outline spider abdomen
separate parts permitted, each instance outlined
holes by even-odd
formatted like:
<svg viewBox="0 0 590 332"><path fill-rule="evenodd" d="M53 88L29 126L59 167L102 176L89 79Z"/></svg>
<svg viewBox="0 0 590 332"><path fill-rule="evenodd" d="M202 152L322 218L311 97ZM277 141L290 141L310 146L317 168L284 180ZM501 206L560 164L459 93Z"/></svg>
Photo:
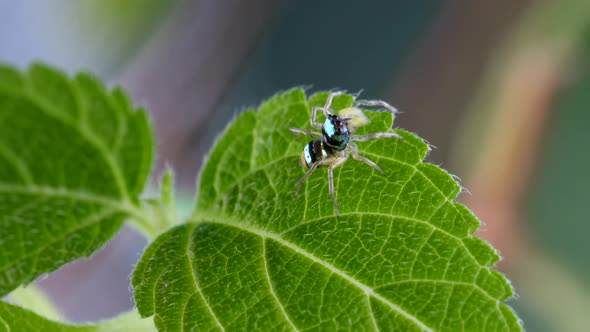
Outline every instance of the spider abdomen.
<svg viewBox="0 0 590 332"><path fill-rule="evenodd" d="M313 140L306 145L301 155L300 163L304 167L309 168L316 162L328 158L333 152L331 148L321 140Z"/></svg>

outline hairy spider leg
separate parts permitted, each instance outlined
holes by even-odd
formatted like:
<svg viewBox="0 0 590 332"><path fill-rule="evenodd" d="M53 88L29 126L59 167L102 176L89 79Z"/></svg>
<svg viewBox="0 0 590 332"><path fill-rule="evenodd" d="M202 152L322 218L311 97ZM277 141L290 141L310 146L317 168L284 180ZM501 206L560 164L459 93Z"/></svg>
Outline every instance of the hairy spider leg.
<svg viewBox="0 0 590 332"><path fill-rule="evenodd" d="M351 147L351 152L353 159L360 161L365 163L376 170L377 171L382 175L383 175L384 177L385 173L376 163L365 157L360 155L358 150L358 146L354 143L350 143Z"/></svg>
<svg viewBox="0 0 590 332"><path fill-rule="evenodd" d="M319 132L316 132L309 130L297 128L289 128L289 130L295 134L302 134L316 138L320 139L323 138L323 134Z"/></svg>
<svg viewBox="0 0 590 332"><path fill-rule="evenodd" d="M334 91L336 92L331 92L326 101L326 103L323 107L319 106L313 107L312 112L310 119L310 125L315 128L319 128L318 129L322 128L322 123L317 122L317 112L321 110L326 118L330 115L331 115L330 111L330 107L334 97L341 95L345 93L345 91Z"/></svg>
<svg viewBox="0 0 590 332"><path fill-rule="evenodd" d="M351 135L351 141L365 142L366 141L382 138L394 138L403 139L403 137L396 133L392 132L375 132L377 133L372 133L365 135Z"/></svg>
<svg viewBox="0 0 590 332"><path fill-rule="evenodd" d="M308 171L305 174L297 183L297 189L294 195L297 196L300 192L303 184L309 177L320 165L324 164L327 159L323 159L312 164Z"/></svg>
<svg viewBox="0 0 590 332"><path fill-rule="evenodd" d="M329 188L329 192L333 202L335 209L335 214L337 218L339 215L339 209L337 201L335 195L334 183L333 174L333 170L338 167L345 163L348 159L349 158L348 154L346 154L341 157L338 157L334 162L329 165L328 170Z"/></svg>
<svg viewBox="0 0 590 332"><path fill-rule="evenodd" d="M353 103L353 107L357 107L358 108L361 106L375 107L378 106L393 114L399 113L397 109L386 102L382 100L357 100Z"/></svg>
<svg viewBox="0 0 590 332"><path fill-rule="evenodd" d="M353 103L353 107L355 107L359 108L363 106L372 107L381 107L381 109L376 109L372 111L384 111L388 112L392 114L393 118L397 112L398 113L397 109L386 102L381 100L357 100Z"/></svg>

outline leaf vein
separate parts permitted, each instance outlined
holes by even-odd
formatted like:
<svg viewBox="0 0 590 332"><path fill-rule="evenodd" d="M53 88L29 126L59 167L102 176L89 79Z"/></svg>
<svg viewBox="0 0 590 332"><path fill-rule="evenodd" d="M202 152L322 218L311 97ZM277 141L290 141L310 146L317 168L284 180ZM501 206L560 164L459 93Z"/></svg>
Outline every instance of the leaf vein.
<svg viewBox="0 0 590 332"><path fill-rule="evenodd" d="M141 210L136 207L129 201L125 201L115 200L105 196L101 196L87 191L75 190L64 187L53 187L34 185L36 186L15 184L0 184L0 193L15 194L34 195L69 198L71 199L99 204L115 208L122 212L125 212L139 219L145 220L149 219Z"/></svg>
<svg viewBox="0 0 590 332"><path fill-rule="evenodd" d="M45 114L54 118L71 127L87 140L87 142L95 147L99 151L101 156L112 172L118 187L121 195L127 199L129 199L129 195L126 189L125 182L120 171L120 168L115 166L118 165L112 155L101 140L85 126L75 126L76 122L68 119L59 112L54 106L49 104L40 98L34 95L32 91L21 94L39 107L39 110L44 111Z"/></svg>
<svg viewBox="0 0 590 332"><path fill-rule="evenodd" d="M375 331L380 331L379 327L376 320L375 315L374 315L371 303L371 300L370 296L366 296L368 311L375 328Z"/></svg>
<svg viewBox="0 0 590 332"><path fill-rule="evenodd" d="M449 199L435 183L423 172L416 166L418 165L408 163L389 157L372 153L366 153L366 154L374 156L374 157L383 159L407 165L408 166L412 167L426 179L436 191L438 191L441 195L447 201L452 201L452 199Z"/></svg>
<svg viewBox="0 0 590 332"><path fill-rule="evenodd" d="M269 272L268 271L268 263L266 247L266 238L261 237L262 247L262 254L264 266L265 275L267 280L270 292L272 296L276 302L279 308L285 317L288 323L292 326L295 331L299 331L286 312L283 306L279 300L274 290Z"/></svg>
<svg viewBox="0 0 590 332"><path fill-rule="evenodd" d="M448 285L457 286L466 286L471 287L478 291L483 295L494 302L499 303L499 299L495 298L477 284L468 282L448 280L436 279L407 279L405 280L401 280L388 283L381 285L376 289L379 289L395 285L403 284L408 283L427 283Z"/></svg>
<svg viewBox="0 0 590 332"><path fill-rule="evenodd" d="M5 320L0 317L0 321L5 328L6 332L10 332L12 331L10 326Z"/></svg>
<svg viewBox="0 0 590 332"><path fill-rule="evenodd" d="M69 235L81 229L92 226L96 223L114 213L120 212L114 209L108 209L101 213L92 215L91 217L84 220L78 225L61 233L60 236L52 238L50 241L41 246L37 249L28 253L19 259L22 260L36 255L40 253L47 248L56 243L65 239ZM14 262L11 262L0 267L0 271L4 271L8 267L14 265Z"/></svg>
<svg viewBox="0 0 590 332"><path fill-rule="evenodd" d="M353 278L344 271L341 270L329 263L319 258L295 244L290 242L275 234L256 229L251 228L237 224L220 221L212 221L209 218L209 222L214 223L221 224L229 227L233 227L274 241L281 245L286 247L322 266L331 272L343 278L361 290L366 294L373 297L408 319L424 331L434 331L416 317L409 313L399 306L381 295L372 288Z"/></svg>
<svg viewBox="0 0 590 332"><path fill-rule="evenodd" d="M186 232L187 236L188 236L186 248L186 257L188 261L192 279L193 279L193 284L197 292L200 296L203 302L207 308L210 314L213 318L218 326L220 327L223 332L225 329L221 324L203 293L199 285L199 282L195 271L196 265L195 267L194 260L190 258L194 256L191 251L193 244L192 240L190 236L192 232Z"/></svg>
<svg viewBox="0 0 590 332"><path fill-rule="evenodd" d="M14 166L24 182L28 184L33 184L34 182L33 177L27 165L23 162L21 158L10 149L7 147L0 140L0 155L4 156L6 160Z"/></svg>
<svg viewBox="0 0 590 332"><path fill-rule="evenodd" d="M425 237L424 241L417 250L415 257L409 270L410 270L410 278L414 277L413 276L414 269L415 265L418 260L419 256L421 252L428 243L434 233L435 229L433 228L431 228L431 230L429 234Z"/></svg>
<svg viewBox="0 0 590 332"><path fill-rule="evenodd" d="M430 222L418 219L412 217L389 214L384 213L372 212L348 212L344 213L341 213L340 216L354 215L358 215L362 217L364 215L371 215L380 216L388 218L395 218L404 219L422 224L427 225L456 240L460 243L461 247L464 248L473 260L478 266L483 267L478 261L475 257L464 244L461 238L448 232L445 230L430 223ZM323 216L317 218L311 219L296 225L280 233L279 235L282 236L291 231L301 226L325 219L330 219L334 216Z"/></svg>

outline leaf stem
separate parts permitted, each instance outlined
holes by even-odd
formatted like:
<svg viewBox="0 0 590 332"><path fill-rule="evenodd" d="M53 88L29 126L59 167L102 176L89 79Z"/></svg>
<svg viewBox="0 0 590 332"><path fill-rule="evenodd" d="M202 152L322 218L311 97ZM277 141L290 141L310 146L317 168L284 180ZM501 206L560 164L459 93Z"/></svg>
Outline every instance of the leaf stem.
<svg viewBox="0 0 590 332"><path fill-rule="evenodd" d="M143 200L142 205L143 209L133 208L127 210L132 216L131 223L137 227L139 231L143 233L147 238L152 240L158 235L177 224L178 220L177 218L174 191L174 176L173 171L169 169L164 175L161 180L160 199L149 199Z"/></svg>
<svg viewBox="0 0 590 332"><path fill-rule="evenodd" d="M130 216L128 221L132 226L146 237L150 241L156 238L160 234L168 228L160 227L163 224L156 221L156 216L149 215L144 211L138 208L134 208L133 210L127 210Z"/></svg>

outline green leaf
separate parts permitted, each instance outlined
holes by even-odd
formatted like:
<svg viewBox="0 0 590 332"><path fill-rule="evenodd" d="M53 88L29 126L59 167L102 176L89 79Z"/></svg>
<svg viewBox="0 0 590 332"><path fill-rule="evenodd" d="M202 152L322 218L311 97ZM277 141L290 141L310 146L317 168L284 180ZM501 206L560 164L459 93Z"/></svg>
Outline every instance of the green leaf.
<svg viewBox="0 0 590 332"><path fill-rule="evenodd" d="M61 73L42 65L34 65L24 74L10 67L0 66L0 253L0 297L15 288L78 258L90 255L107 242L120 228L125 218L132 214L137 214L139 203L138 196L142 191L151 167L153 156L153 138L145 111L133 111L130 102L120 89L106 90L98 80L87 74L80 74L70 80Z"/></svg>
<svg viewBox="0 0 590 332"><path fill-rule="evenodd" d="M139 332L154 331L153 323L147 320L140 318L137 312L132 311L121 315L112 319L89 325L74 325L53 321L39 315L31 311L12 304L0 301L0 332L6 331L7 332L13 331L24 332L32 331L33 332L41 331L62 332Z"/></svg>
<svg viewBox="0 0 590 332"><path fill-rule="evenodd" d="M12 331L27 332L47 331L64 332L72 332L97 331L98 329L93 326L78 326L68 325L49 320L21 307L0 301L0 331L4 331L8 332Z"/></svg>
<svg viewBox="0 0 590 332"><path fill-rule="evenodd" d="M324 104L327 93L316 94L307 100L302 89L295 89L275 96L261 105L258 111L249 110L238 117L218 140L201 174L196 209L190 223L171 229L149 246L134 272L132 280L138 311L145 317L153 315L158 329L172 331L184 329L207 330L334 330L339 329L362 330L518 331L522 329L514 312L502 302L513 295L512 287L503 275L490 268L498 259L497 253L486 243L472 235L480 223L469 210L454 200L461 189L452 176L436 166L422 162L429 149L423 140L403 130L395 131L405 139L381 139L359 144L362 154L376 162L387 173L383 177L365 164L352 160L335 170L335 184L341 215L338 219L328 192L326 170L321 168L313 174L298 197L293 196L297 182L305 172L297 163L303 147L311 138L295 138L288 127L309 128L310 107ZM373 121L366 132L389 130L392 118L384 113L366 112ZM351 95L335 99L334 109L348 107L352 101Z"/></svg>

